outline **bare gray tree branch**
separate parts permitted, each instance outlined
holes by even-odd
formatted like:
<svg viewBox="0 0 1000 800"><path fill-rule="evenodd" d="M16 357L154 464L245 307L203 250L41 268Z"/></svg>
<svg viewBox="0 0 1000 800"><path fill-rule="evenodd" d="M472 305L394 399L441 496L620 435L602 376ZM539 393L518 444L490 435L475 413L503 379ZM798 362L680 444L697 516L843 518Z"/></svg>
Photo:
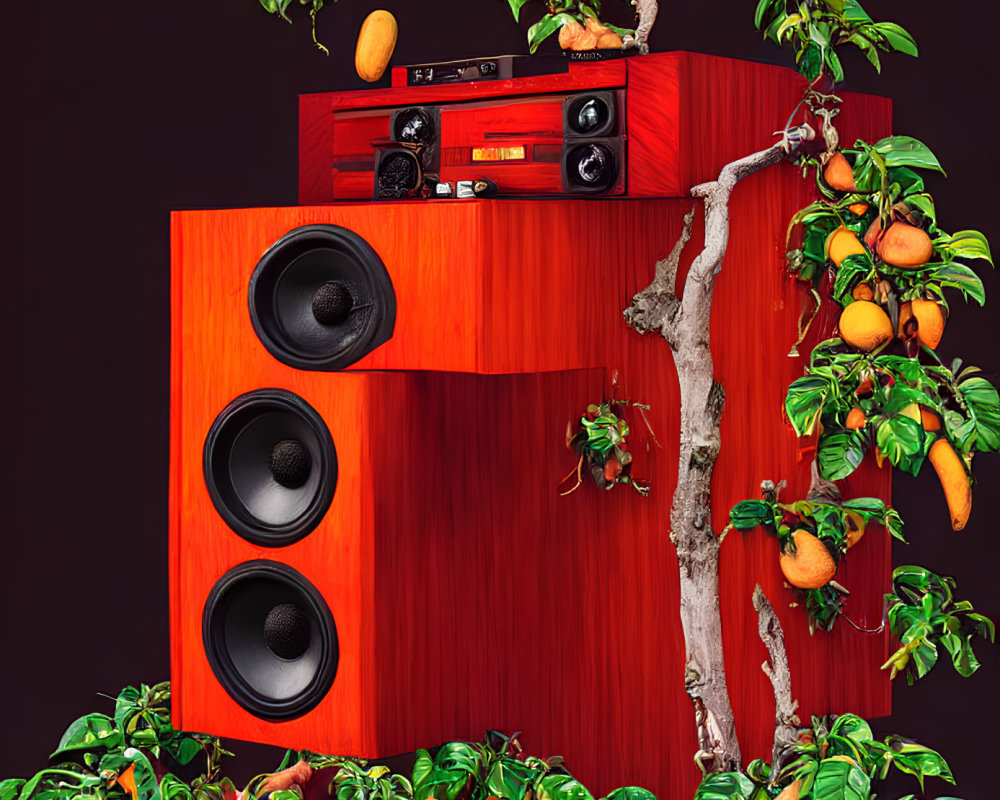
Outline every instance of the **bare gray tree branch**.
<svg viewBox="0 0 1000 800"><path fill-rule="evenodd" d="M760 637L768 651L770 660L762 663L762 669L771 681L775 697L775 730L772 754L772 771L776 774L785 759L796 743L796 731L801 721L796 714L797 701L793 700L791 690L791 677L781 624L772 606L758 584L753 592L753 605L758 614L758 628Z"/></svg>

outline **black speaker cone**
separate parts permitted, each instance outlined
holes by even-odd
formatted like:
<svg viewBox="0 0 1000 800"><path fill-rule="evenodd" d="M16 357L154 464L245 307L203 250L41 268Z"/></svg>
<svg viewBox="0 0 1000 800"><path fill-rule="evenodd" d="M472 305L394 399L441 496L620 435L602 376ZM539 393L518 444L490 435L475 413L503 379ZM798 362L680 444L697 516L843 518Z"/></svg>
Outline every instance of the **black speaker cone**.
<svg viewBox="0 0 1000 800"><path fill-rule="evenodd" d="M416 155L411 150L397 149L383 151L377 162L376 169L376 198L398 199L412 195L419 188L422 177L421 166Z"/></svg>
<svg viewBox="0 0 1000 800"><path fill-rule="evenodd" d="M253 327L267 350L283 363L305 370L340 370L355 362L391 338L395 320L396 302L391 280L381 260L368 243L354 232L334 225L312 225L295 229L284 236L265 253L254 271L249 287L249 308Z"/></svg>
<svg viewBox="0 0 1000 800"><path fill-rule="evenodd" d="M239 565L222 576L212 589L203 612L203 641L210 665L219 682L240 705L259 717L274 720L286 720L300 716L316 706L329 690L336 674L339 655L336 627L329 609L318 590L302 575L285 564L258 559Z"/></svg>
<svg viewBox="0 0 1000 800"><path fill-rule="evenodd" d="M393 140L418 145L426 145L431 143L437 135L435 121L431 113L425 108L416 107L401 110L393 117Z"/></svg>
<svg viewBox="0 0 1000 800"><path fill-rule="evenodd" d="M313 530L326 512L334 495L337 478L336 452L328 430L319 415L300 397L284 390L263 389L240 396L230 403L215 420L206 439L203 462L206 485L214 505L228 525L242 537L264 546L283 546L298 540Z"/></svg>
<svg viewBox="0 0 1000 800"><path fill-rule="evenodd" d="M578 95L564 100L563 107L564 135L571 137L597 137L609 135L614 127L615 114L614 95L610 92L598 92Z"/></svg>
<svg viewBox="0 0 1000 800"><path fill-rule="evenodd" d="M613 148L605 142L587 142L568 145L564 159L564 174L566 187L569 191L596 192L606 191L614 185L618 177L619 157Z"/></svg>

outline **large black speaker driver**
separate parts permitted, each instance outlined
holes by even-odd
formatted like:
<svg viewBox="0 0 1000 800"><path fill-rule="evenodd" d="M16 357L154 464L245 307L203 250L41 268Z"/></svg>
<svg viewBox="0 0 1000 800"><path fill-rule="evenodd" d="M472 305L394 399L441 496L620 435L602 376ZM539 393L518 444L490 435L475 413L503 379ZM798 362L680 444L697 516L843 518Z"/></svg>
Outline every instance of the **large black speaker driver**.
<svg viewBox="0 0 1000 800"><path fill-rule="evenodd" d="M329 690L336 674L339 656L336 628L332 615L321 595L309 581L292 568L278 562L255 560L237 566L222 576L212 589L203 612L203 641L208 659L215 676L234 700L253 714L269 720L286 720L300 716L315 707Z"/></svg>
<svg viewBox="0 0 1000 800"><path fill-rule="evenodd" d="M267 350L284 364L306 370L340 370L355 362L391 338L395 322L396 300L391 280L382 261L369 244L353 231L335 225L309 225L292 230L271 246L258 263L250 281L249 306L253 327Z"/></svg>
<svg viewBox="0 0 1000 800"><path fill-rule="evenodd" d="M334 445L326 425L316 411L297 395L281 389L262 389L239 396L221 412L212 425L206 439L203 458L204 476L209 493L218 512L232 529L246 539L265 546L283 546L302 538L314 529L328 509L336 488L337 460Z"/></svg>

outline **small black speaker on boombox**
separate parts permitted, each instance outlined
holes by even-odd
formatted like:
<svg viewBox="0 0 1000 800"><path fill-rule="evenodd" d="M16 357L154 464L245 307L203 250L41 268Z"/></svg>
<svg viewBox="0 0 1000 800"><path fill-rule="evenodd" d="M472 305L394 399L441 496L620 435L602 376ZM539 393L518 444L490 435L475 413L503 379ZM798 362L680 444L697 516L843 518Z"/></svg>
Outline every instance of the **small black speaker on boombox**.
<svg viewBox="0 0 1000 800"><path fill-rule="evenodd" d="M574 194L604 194L622 186L624 179L624 138L619 134L620 116L617 112L615 93L610 91L594 91L575 95L563 101L562 112L564 142L561 157L562 191Z"/></svg>

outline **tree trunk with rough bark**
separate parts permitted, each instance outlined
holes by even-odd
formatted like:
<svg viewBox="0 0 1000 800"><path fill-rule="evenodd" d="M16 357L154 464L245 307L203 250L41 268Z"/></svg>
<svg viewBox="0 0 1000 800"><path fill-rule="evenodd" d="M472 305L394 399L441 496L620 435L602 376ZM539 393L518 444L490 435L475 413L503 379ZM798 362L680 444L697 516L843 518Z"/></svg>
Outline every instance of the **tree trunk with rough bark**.
<svg viewBox="0 0 1000 800"><path fill-rule="evenodd" d="M715 276L720 272L729 234L729 198L736 184L745 177L781 161L797 140L812 137L811 128L790 130L782 143L726 165L717 180L694 187L690 194L705 201L705 246L695 258L679 295L675 284L680 255L690 237L694 210L685 216L682 234L669 256L656 264L654 282L634 296L631 306L622 313L627 323L641 334L657 329L672 349L680 386L681 412L678 480L669 517L670 537L676 548L680 569L680 611L686 650L684 685L694 704L698 741L697 763L706 771L727 771L740 769L741 759L724 669L719 602L718 564L721 539L711 529L711 476L720 448L719 425L725 398L722 386L714 380L710 340L711 307Z"/></svg>

